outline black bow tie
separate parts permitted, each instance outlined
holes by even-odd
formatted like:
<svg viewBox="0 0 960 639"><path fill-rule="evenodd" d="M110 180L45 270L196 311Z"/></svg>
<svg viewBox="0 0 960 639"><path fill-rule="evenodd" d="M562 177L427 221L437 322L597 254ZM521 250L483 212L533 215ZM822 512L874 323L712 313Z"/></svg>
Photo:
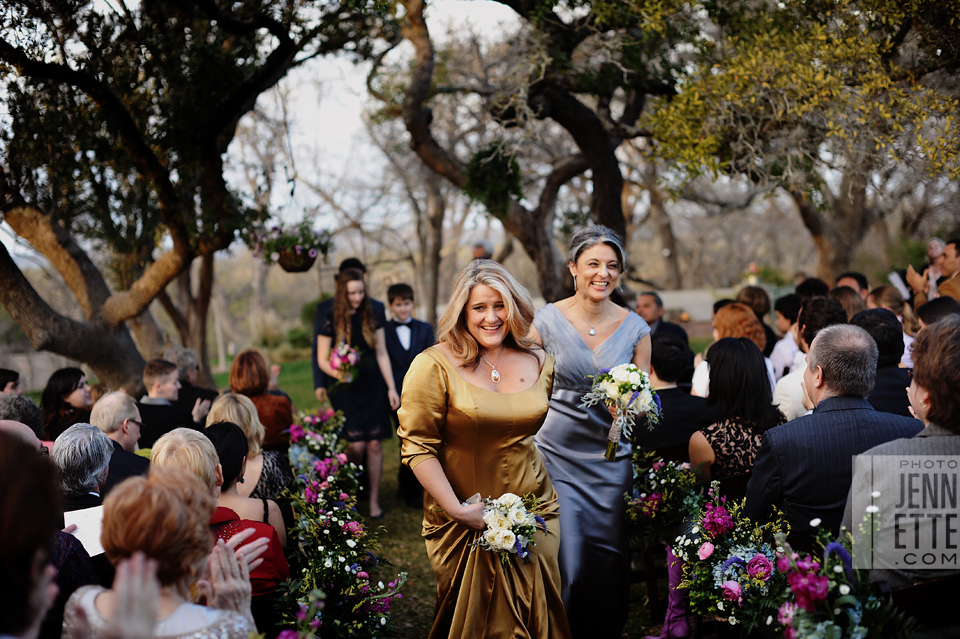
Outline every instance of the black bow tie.
<svg viewBox="0 0 960 639"><path fill-rule="evenodd" d="M398 326L410 326L408 325L412 323L412 317L405 322L401 322L395 319L392 321Z"/></svg>

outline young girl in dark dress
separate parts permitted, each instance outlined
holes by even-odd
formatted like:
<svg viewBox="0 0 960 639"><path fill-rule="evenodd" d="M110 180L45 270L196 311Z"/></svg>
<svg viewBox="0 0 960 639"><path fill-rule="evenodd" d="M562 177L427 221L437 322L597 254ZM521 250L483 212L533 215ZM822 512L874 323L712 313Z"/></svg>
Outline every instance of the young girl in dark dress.
<svg viewBox="0 0 960 639"><path fill-rule="evenodd" d="M382 514L379 501L379 486L382 469L381 440L391 437L392 431L391 411L399 408L399 401L386 348L383 326L376 321L367 295L362 271L348 269L339 274L331 313L322 320L317 340L318 366L325 373L339 382L329 390L330 403L346 417L342 434L349 443L348 457L356 463L362 463L365 454L370 487L370 516L378 519ZM343 343L350 344L360 355L352 380L348 382L343 372L333 368L329 360L332 349Z"/></svg>

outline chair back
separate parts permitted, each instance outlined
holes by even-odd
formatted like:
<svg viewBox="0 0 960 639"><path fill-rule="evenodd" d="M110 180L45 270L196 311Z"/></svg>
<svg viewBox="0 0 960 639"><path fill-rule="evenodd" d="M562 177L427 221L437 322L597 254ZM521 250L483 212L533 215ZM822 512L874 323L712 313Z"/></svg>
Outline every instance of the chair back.
<svg viewBox="0 0 960 639"><path fill-rule="evenodd" d="M720 494L727 497L729 501L738 501L744 498L746 494L747 485L751 476L750 472L732 475L719 479L719 486Z"/></svg>

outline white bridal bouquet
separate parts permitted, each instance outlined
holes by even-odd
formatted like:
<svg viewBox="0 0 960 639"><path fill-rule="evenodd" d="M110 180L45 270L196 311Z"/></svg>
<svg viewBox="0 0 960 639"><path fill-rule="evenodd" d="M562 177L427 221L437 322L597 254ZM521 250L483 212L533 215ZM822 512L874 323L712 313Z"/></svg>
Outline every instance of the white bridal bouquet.
<svg viewBox="0 0 960 639"><path fill-rule="evenodd" d="M547 530L546 522L542 517L543 507L540 499L530 494L521 497L512 493L506 493L496 499L488 498L483 500L485 505L483 517L487 527L476 541L471 544L473 547L498 553L501 561L505 566L508 562L511 554L529 562L529 554L528 545L536 545L532 538L538 527L546 534ZM478 495L465 503L479 503Z"/></svg>
<svg viewBox="0 0 960 639"><path fill-rule="evenodd" d="M617 412L609 433L605 457L609 462L615 459L617 447L622 435L629 437L638 415L644 412L648 421L648 428L652 430L661 417L661 404L656 392L652 389L648 375L633 364L623 364L612 368L601 369L593 378L592 390L584 395L580 407L589 407L601 402Z"/></svg>

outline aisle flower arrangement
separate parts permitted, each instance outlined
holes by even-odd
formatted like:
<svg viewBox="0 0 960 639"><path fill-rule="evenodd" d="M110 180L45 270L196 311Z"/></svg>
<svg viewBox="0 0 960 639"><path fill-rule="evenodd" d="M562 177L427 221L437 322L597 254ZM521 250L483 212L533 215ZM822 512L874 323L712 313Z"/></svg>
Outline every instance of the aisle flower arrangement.
<svg viewBox="0 0 960 639"><path fill-rule="evenodd" d="M719 482L713 482L690 532L676 537L672 544L673 553L684 562L684 579L679 586L688 590L692 610L700 614L713 613L732 625L742 624L747 631L760 627L775 627L781 604L788 598L787 576L776 568L777 552L784 551L774 536L789 530L780 512L769 524L757 525L742 515L742 503L729 503L719 492Z"/></svg>
<svg viewBox="0 0 960 639"><path fill-rule="evenodd" d="M587 376L593 380L591 390L582 397L581 407L588 407L601 403L616 413L609 432L607 446L604 456L607 461L614 461L619 442L622 436L629 438L637 417L642 413L646 415L650 430L659 422L661 411L661 401L651 386L649 375L632 364L623 364L615 367L602 369L594 376Z"/></svg>
<svg viewBox="0 0 960 639"><path fill-rule="evenodd" d="M399 573L386 584L377 576L390 565L377 555L377 536L365 525L356 508L356 495L361 468L348 460L338 434L343 422L342 413L327 410L316 414L300 415L290 430L292 444L288 455L296 476L296 486L286 491L295 511L296 525L292 532L298 541L305 567L287 587L300 609L297 618L300 634L328 638L379 636L389 624L391 603L403 596L398 592L406 580L406 573Z"/></svg>
<svg viewBox="0 0 960 639"><path fill-rule="evenodd" d="M700 484L696 471L687 463L667 462L657 457L655 452L646 452L635 447L633 461L634 495L626 494L628 527L631 544L644 548L663 542L672 542L686 522L692 521L701 508L703 500L699 492Z"/></svg>
<svg viewBox="0 0 960 639"><path fill-rule="evenodd" d="M852 565L849 536L842 537L840 541L828 541L822 532L820 545L824 547L823 562L811 555L801 555L793 551L782 535L777 540L784 551L778 555L777 569L785 574L793 599L781 605L777 621L785 626L784 639L818 639L825 636L834 639L863 639L869 637L905 637L918 633L919 625L916 620L897 610L886 596L882 596L876 586L870 583L866 571L855 570Z"/></svg>
<svg viewBox="0 0 960 639"><path fill-rule="evenodd" d="M521 497L512 493L506 493L496 499L488 498L483 500L484 505L483 518L486 528L478 539L472 543L473 549L480 549L497 553L503 565L507 565L512 555L529 563L529 545L536 545L532 538L538 529L547 534L546 522L541 515L543 511L542 501L530 493Z"/></svg>

